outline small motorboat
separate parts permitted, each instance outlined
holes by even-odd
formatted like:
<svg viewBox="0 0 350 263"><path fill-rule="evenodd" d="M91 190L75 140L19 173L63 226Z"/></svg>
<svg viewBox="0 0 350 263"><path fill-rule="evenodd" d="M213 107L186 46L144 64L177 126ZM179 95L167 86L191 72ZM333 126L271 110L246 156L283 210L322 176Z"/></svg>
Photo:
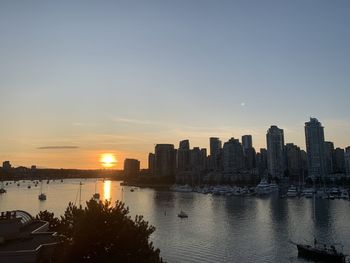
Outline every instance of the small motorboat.
<svg viewBox="0 0 350 263"><path fill-rule="evenodd" d="M181 210L181 211L178 215L179 218L188 218L188 216L185 212Z"/></svg>
<svg viewBox="0 0 350 263"><path fill-rule="evenodd" d="M6 193L6 189L2 188L0 188L0 194Z"/></svg>

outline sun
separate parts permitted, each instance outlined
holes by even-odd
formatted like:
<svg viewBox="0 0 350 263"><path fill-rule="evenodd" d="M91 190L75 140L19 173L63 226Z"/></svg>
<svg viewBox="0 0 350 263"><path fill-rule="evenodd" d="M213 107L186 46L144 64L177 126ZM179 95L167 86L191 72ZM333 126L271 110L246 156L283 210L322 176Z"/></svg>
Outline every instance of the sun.
<svg viewBox="0 0 350 263"><path fill-rule="evenodd" d="M116 157L113 154L107 153L103 154L102 154L100 159L101 165L105 168L110 168L116 165L117 161Z"/></svg>

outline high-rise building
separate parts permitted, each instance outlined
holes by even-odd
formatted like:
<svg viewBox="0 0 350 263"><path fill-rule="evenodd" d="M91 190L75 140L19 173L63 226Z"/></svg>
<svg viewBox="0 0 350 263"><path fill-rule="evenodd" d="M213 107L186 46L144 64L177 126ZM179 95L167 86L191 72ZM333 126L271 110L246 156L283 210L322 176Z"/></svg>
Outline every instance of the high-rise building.
<svg viewBox="0 0 350 263"><path fill-rule="evenodd" d="M338 148L337 147L334 151L334 172L337 173L345 173L345 153L344 149Z"/></svg>
<svg viewBox="0 0 350 263"><path fill-rule="evenodd" d="M140 161L135 159L125 159L124 162L124 175L127 176L135 176L139 175L140 169Z"/></svg>
<svg viewBox="0 0 350 263"><path fill-rule="evenodd" d="M350 176L350 146L348 146L347 148L346 146L345 153L345 158L346 174L348 176Z"/></svg>
<svg viewBox="0 0 350 263"><path fill-rule="evenodd" d="M148 167L150 175L154 175L155 171L155 154L153 153L149 153L148 158Z"/></svg>
<svg viewBox="0 0 350 263"><path fill-rule="evenodd" d="M224 174L228 175L232 175L237 173L244 169L244 161L243 148L241 144L238 139L231 138L229 141L224 143L223 152L223 166Z"/></svg>
<svg viewBox="0 0 350 263"><path fill-rule="evenodd" d="M253 147L252 140L252 136L250 135L243 135L242 138L242 144L244 152L248 149L252 148Z"/></svg>
<svg viewBox="0 0 350 263"><path fill-rule="evenodd" d="M190 161L190 166L192 171L200 171L201 169L201 160L202 160L201 156L201 152L199 147L195 147L191 150Z"/></svg>
<svg viewBox="0 0 350 263"><path fill-rule="evenodd" d="M260 174L264 174L267 169L267 150L265 148L261 148L259 153L256 156L257 167L259 171Z"/></svg>
<svg viewBox="0 0 350 263"><path fill-rule="evenodd" d="M310 118L310 121L305 123L305 130L306 146L308 158L308 166L309 176L313 177L313 178L326 176L325 151L324 150L325 141L324 136L324 128L319 121L315 118Z"/></svg>
<svg viewBox="0 0 350 263"><path fill-rule="evenodd" d="M221 157L222 143L220 139L219 138L211 137L210 140L210 163L211 169L216 170L220 170L221 162Z"/></svg>
<svg viewBox="0 0 350 263"><path fill-rule="evenodd" d="M181 140L179 144L179 148L177 152L177 167L179 171L187 171L191 170L190 159L191 155L190 148L189 140Z"/></svg>
<svg viewBox="0 0 350 263"><path fill-rule="evenodd" d="M334 151L334 146L333 142L326 141L324 145L325 161L325 165L326 173L329 174L333 173L334 171Z"/></svg>
<svg viewBox="0 0 350 263"><path fill-rule="evenodd" d="M284 134L283 129L281 129L276 126L271 126L269 130L268 129L266 137L267 139L267 153L268 171L271 176L279 178L283 177L285 168L284 145Z"/></svg>
<svg viewBox="0 0 350 263"><path fill-rule="evenodd" d="M286 165L286 169L288 173L288 175L292 178L297 178L302 175L303 164L302 161L301 152L300 148L292 143L288 143L285 145Z"/></svg>
<svg viewBox="0 0 350 263"><path fill-rule="evenodd" d="M175 174L176 162L176 152L173 144L157 144L155 147L155 175L158 176L174 176Z"/></svg>
<svg viewBox="0 0 350 263"><path fill-rule="evenodd" d="M207 169L207 149L205 148L201 148L201 170L204 171Z"/></svg>
<svg viewBox="0 0 350 263"><path fill-rule="evenodd" d="M245 168L249 170L250 170L256 167L256 152L254 148L253 147L252 140L252 136L250 135L246 135L242 136L242 144L245 160Z"/></svg>

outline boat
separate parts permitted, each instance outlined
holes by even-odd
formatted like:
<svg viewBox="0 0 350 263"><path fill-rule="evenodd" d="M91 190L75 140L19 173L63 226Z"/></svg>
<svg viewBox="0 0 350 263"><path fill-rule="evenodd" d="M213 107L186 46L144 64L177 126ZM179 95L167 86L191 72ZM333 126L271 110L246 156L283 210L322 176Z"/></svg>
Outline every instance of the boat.
<svg viewBox="0 0 350 263"><path fill-rule="evenodd" d="M269 184L270 188L271 193L272 192L275 192L279 190L279 189L278 185L274 182L273 182Z"/></svg>
<svg viewBox="0 0 350 263"><path fill-rule="evenodd" d="M42 201L46 200L46 195L43 193L41 193L38 197L38 199Z"/></svg>
<svg viewBox="0 0 350 263"><path fill-rule="evenodd" d="M256 186L255 190L258 195L263 195L270 194L271 192L270 184L268 183L266 179L262 179L258 185Z"/></svg>
<svg viewBox="0 0 350 263"><path fill-rule="evenodd" d="M3 182L1 182L0 194L2 194L6 193L6 190L3 185Z"/></svg>
<svg viewBox="0 0 350 263"><path fill-rule="evenodd" d="M312 198L315 192L316 191L312 188L308 188L303 190L303 195L304 193L305 198Z"/></svg>
<svg viewBox="0 0 350 263"><path fill-rule="evenodd" d="M95 182L95 193L93 195L94 200L95 199L99 199L100 197L100 195L97 191L97 179Z"/></svg>
<svg viewBox="0 0 350 263"><path fill-rule="evenodd" d="M297 194L297 190L296 187L292 185L288 190L286 195L288 196L286 197L296 197L298 193Z"/></svg>
<svg viewBox="0 0 350 263"><path fill-rule="evenodd" d="M26 187L29 189L32 187L29 185Z"/></svg>
<svg viewBox="0 0 350 263"><path fill-rule="evenodd" d="M188 218L188 216L185 212L181 210L181 211L178 215L179 218Z"/></svg>
<svg viewBox="0 0 350 263"><path fill-rule="evenodd" d="M297 246L298 251L298 255L302 257L315 260L319 260L323 262L345 263L345 258L346 256L341 252L343 251L338 251L335 246L336 245L329 245L317 243L317 240L315 239L313 247L312 245L304 244L296 244Z"/></svg>
<svg viewBox="0 0 350 263"><path fill-rule="evenodd" d="M43 186L43 184L41 181L40 191L40 195L39 193L38 199L42 201L45 201L47 197L46 196L43 192L42 190Z"/></svg>

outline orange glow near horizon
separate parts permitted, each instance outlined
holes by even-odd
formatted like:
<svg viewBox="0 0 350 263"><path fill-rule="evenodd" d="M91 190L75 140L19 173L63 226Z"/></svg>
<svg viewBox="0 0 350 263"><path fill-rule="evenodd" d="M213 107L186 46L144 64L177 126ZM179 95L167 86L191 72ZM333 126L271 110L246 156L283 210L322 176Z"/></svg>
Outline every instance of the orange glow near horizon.
<svg viewBox="0 0 350 263"><path fill-rule="evenodd" d="M113 154L107 153L103 154L102 154L100 159L101 165L105 168L110 168L114 167L117 163L117 159L116 158Z"/></svg>

